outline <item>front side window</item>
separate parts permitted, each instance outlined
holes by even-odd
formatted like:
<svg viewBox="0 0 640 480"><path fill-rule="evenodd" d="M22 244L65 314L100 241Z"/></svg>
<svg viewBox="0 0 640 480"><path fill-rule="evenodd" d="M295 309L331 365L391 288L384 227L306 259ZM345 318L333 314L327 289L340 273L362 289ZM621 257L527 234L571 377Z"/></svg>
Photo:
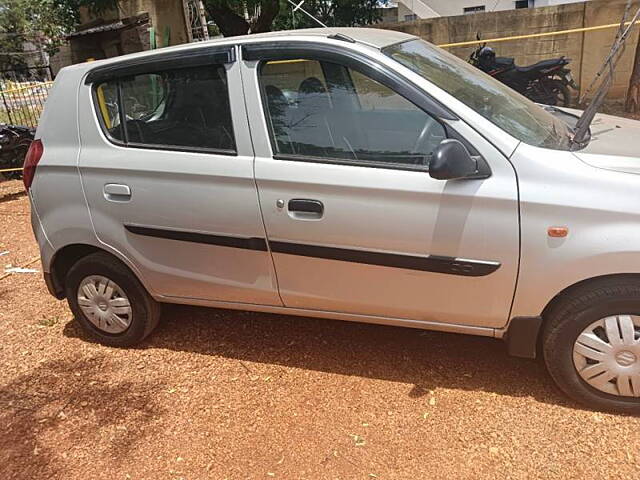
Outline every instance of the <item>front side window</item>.
<svg viewBox="0 0 640 480"><path fill-rule="evenodd" d="M104 129L113 139L122 141L129 146L141 146L193 150L209 150L234 153L235 147L225 68L211 65L185 68L137 75L103 83L96 87L96 100Z"/></svg>
<svg viewBox="0 0 640 480"><path fill-rule="evenodd" d="M297 157L396 166L426 167L433 151L446 136L444 127L429 115L391 89L357 71L334 63L305 59L266 62L261 67L259 78L275 156Z"/></svg>

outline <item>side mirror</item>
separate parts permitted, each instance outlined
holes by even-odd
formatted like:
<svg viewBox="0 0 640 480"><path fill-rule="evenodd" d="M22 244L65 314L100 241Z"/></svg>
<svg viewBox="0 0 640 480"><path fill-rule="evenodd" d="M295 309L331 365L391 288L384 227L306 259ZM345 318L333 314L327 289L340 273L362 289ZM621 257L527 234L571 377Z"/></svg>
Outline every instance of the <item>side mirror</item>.
<svg viewBox="0 0 640 480"><path fill-rule="evenodd" d="M473 176L478 173L478 166L477 161L473 159L464 145L459 140L453 139L445 139L436 147L429 165L429 174L432 178L440 180L460 179Z"/></svg>

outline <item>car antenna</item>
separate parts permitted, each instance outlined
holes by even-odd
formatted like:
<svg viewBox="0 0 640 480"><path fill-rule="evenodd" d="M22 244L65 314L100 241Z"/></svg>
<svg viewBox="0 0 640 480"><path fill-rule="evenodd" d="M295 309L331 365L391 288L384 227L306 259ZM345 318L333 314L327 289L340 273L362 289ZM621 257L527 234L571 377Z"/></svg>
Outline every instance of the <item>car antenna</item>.
<svg viewBox="0 0 640 480"><path fill-rule="evenodd" d="M632 2L632 0L628 0L622 20L615 40L610 51L587 91L583 97L583 102L593 86L603 74L605 74L591 102L583 112L575 126L574 135L572 139L572 145L580 145L584 143L588 136L590 126L598 110L604 101L605 97L611 86L616 65L621 56L620 54L624 48L625 42L631 31L640 18L640 7L629 22L625 21Z"/></svg>

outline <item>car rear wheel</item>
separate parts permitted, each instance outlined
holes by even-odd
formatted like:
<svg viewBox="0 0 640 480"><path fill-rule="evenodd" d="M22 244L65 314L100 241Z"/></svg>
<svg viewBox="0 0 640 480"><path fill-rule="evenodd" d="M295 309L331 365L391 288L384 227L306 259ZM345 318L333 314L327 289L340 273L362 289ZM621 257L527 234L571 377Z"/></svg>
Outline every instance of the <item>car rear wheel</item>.
<svg viewBox="0 0 640 480"><path fill-rule="evenodd" d="M629 277L612 277L595 283L582 285L567 295L563 295L546 314L542 340L543 356L550 375L561 389L572 398L592 408L625 413L640 413L640 281Z"/></svg>
<svg viewBox="0 0 640 480"><path fill-rule="evenodd" d="M131 271L117 259L103 252L99 252L86 256L73 265L67 274L66 293L69 305L76 319L85 331L101 343L111 346L124 347L137 344L150 334L158 324L160 315L160 306L151 297Z"/></svg>

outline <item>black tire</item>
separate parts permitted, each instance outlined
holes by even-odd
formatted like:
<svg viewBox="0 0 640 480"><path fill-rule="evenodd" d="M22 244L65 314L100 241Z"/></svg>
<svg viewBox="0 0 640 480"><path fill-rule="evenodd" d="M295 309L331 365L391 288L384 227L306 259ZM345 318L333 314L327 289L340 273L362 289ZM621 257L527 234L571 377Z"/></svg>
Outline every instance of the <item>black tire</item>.
<svg viewBox="0 0 640 480"><path fill-rule="evenodd" d="M149 335L158 326L160 315L160 304L153 299L129 268L116 258L104 252L97 252L82 258L71 267L66 277L65 290L69 306L76 319L83 329L99 342L105 345L116 347L126 347L136 345ZM78 289L83 279L92 275L101 275L116 283L129 299L131 306L131 324L121 333L108 333L95 326L84 314L78 303Z"/></svg>
<svg viewBox="0 0 640 480"><path fill-rule="evenodd" d="M556 101L554 105L562 107L569 107L572 105L573 99L572 93L568 86L560 80L554 79L547 82L546 87L549 91L553 92Z"/></svg>
<svg viewBox="0 0 640 480"><path fill-rule="evenodd" d="M545 322L542 333L541 344L544 361L551 376L560 389L576 401L590 408L628 414L640 414L640 398L619 396L606 393L594 388L582 379L574 366L573 355L573 345L582 331L597 320L617 314L640 315L640 280L630 276L604 278L580 285L558 299L544 315Z"/></svg>

